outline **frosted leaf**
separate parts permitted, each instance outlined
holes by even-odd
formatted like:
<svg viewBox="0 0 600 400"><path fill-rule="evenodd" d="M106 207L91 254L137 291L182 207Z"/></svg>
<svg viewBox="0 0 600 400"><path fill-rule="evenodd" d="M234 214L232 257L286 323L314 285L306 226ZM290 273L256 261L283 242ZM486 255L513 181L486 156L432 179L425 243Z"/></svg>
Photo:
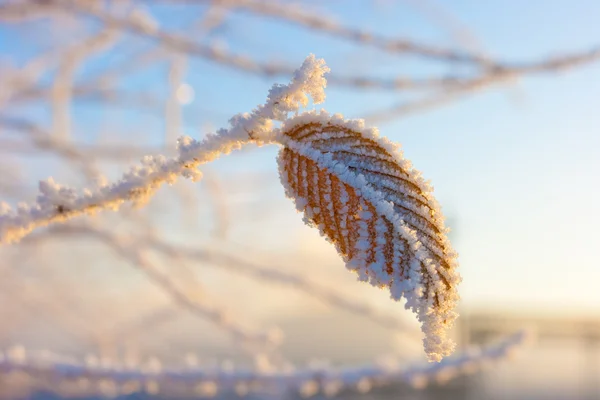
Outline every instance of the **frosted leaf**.
<svg viewBox="0 0 600 400"><path fill-rule="evenodd" d="M367 281L375 286L389 288L393 299L405 298L410 309L416 313L425 335L424 348L430 360L437 361L453 351L454 345L445 335L457 316L454 310L459 297L456 290L461 277L457 273L456 255L447 239L442 214L429 185L402 155L397 145L377 136L377 130L364 128L362 121L348 121L337 115L332 116L323 113L305 113L287 121L281 129L280 141L284 147L280 152L278 159L280 177L288 196L294 200L298 210L303 212L306 223L319 229L320 233L333 243L349 269L357 273L360 280Z"/></svg>

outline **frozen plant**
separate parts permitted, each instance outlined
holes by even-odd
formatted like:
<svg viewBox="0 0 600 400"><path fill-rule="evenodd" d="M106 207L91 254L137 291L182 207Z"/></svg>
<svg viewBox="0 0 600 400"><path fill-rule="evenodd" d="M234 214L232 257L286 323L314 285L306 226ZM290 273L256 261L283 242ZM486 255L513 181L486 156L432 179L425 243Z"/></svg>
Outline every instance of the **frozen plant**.
<svg viewBox="0 0 600 400"><path fill-rule="evenodd" d="M172 183L180 176L197 181L202 177L197 167L248 143L282 145L279 159L280 175L287 194L304 214L307 223L318 228L321 234L333 243L349 269L356 272L360 280L367 281L376 287L389 287L393 300L406 299L406 306L414 311L422 324L425 351L431 361L439 361L454 350L454 345L446 336L456 317L457 289L460 278L456 270L456 255L447 238L440 207L432 196L433 189L401 154L397 146L385 139L379 138L376 130L366 128L361 120L346 120L338 114L332 116L324 111L299 113L300 108L308 106L310 96L316 105L325 101L326 74L329 70L324 61L310 55L296 72L288 85L273 85L266 102L251 112L234 116L228 129L222 129L200 141L187 137L180 138L177 157L146 156L117 182L81 192L49 180L39 183L40 192L34 205L20 204L15 212L5 205L0 218L0 238L3 243L16 242L36 228L105 209L118 209L126 200L141 205L164 183Z"/></svg>

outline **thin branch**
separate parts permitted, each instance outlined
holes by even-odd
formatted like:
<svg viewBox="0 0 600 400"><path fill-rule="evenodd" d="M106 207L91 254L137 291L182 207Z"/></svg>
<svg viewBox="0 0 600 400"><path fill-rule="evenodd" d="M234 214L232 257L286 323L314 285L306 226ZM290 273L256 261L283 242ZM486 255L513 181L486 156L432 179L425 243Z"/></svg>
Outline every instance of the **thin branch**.
<svg viewBox="0 0 600 400"><path fill-rule="evenodd" d="M218 4L223 7L227 7L231 9L238 9L282 21L337 38L356 43L357 45L371 47L393 54L409 54L440 61L484 65L488 64L487 58L472 53L445 48L417 42L406 38L388 38L375 33L356 28L345 26L315 12L309 12L299 6L254 0L219 0ZM179 3L190 4L205 4L207 0L167 0L169 4Z"/></svg>
<svg viewBox="0 0 600 400"><path fill-rule="evenodd" d="M124 236L115 234L108 230L95 226L79 224L60 227L56 227L43 236L32 236L33 240L25 240L24 244L34 244L45 237L50 238L55 233L65 234L96 239L110 248L144 273L149 280L156 285L178 305L198 316L209 321L230 333L235 340L235 344L247 344L246 349L253 351L257 350L271 349L278 344L278 331L254 332L241 324L232 317L229 312L212 303L205 294L201 295L198 287L194 288L194 296L185 292L169 275L162 272L154 264L148 254L139 244Z"/></svg>
<svg viewBox="0 0 600 400"><path fill-rule="evenodd" d="M6 117L0 114L0 126L4 126L18 131L24 133L28 136L33 147L43 151L49 151L69 161L82 170L87 178L92 180L98 177L99 173L88 154L84 154L78 147L72 143L63 140L59 140L48 132L44 131L38 126L24 119L18 118ZM21 142L10 142L4 141L3 147L12 151L19 150ZM32 146L26 146L23 150L32 150Z"/></svg>
<svg viewBox="0 0 600 400"><path fill-rule="evenodd" d="M78 66L94 53L100 52L115 44L119 36L120 31L109 25L102 31L79 44L61 57L57 72L52 85L50 102L52 109L53 135L58 139L65 140L71 138L71 115L70 108L72 99L73 79Z"/></svg>
<svg viewBox="0 0 600 400"><path fill-rule="evenodd" d="M295 69L274 64L260 64L247 57L227 53L217 46L200 44L189 40L184 36L172 34L161 30L155 25L138 18L124 18L102 10L92 4L75 1L56 2L67 10L76 11L95 18L105 23L111 24L122 29L156 40L159 44L168 48L207 59L222 65L228 66L243 71L256 73L267 76L280 75L290 75Z"/></svg>
<svg viewBox="0 0 600 400"><path fill-rule="evenodd" d="M408 335L412 339L421 340L421 334L418 329L414 329L404 321L395 316L383 314L373 306L360 302L345 294L337 292L330 288L318 284L306 277L292 273L287 268L262 266L232 255L208 249L201 249L171 245L164 241L156 238L148 237L141 241L155 251L167 254L176 254L196 262L206 262L216 265L221 268L238 273L245 274L258 279L290 286L324 302L333 306L368 319L378 325L396 332Z"/></svg>
<svg viewBox="0 0 600 400"><path fill-rule="evenodd" d="M485 66L475 77L453 76L422 78L401 77L386 79L366 77L348 77L332 74L327 78L329 83L346 87L394 90L421 89L450 89L461 87L485 85L520 75L544 72L553 72L579 66L585 63L596 61L600 58L600 47L595 47L589 50L562 56L552 57L538 61L516 64L502 63L487 59L478 60ZM63 6L87 14L107 23L113 24L122 28L158 41L160 45L192 55L198 56L239 70L267 76L280 75L290 75L292 67L272 63L262 64L247 57L229 53L215 46L201 44L190 40L185 37L160 30L157 26L145 23L136 19L119 17L77 1L64 1ZM449 52L448 58L460 57ZM263 3L256 2L257 7ZM252 1L246 4L256 3Z"/></svg>
<svg viewBox="0 0 600 400"><path fill-rule="evenodd" d="M444 89L440 90L416 100L403 103L364 115L365 119L372 123L380 123L416 112L426 110L455 101L458 98L501 84L515 82L520 76L531 74L549 74L568 71L578 67L600 61L600 46L586 51L569 55L551 57L537 62L511 67L498 67L492 74L449 85Z"/></svg>
<svg viewBox="0 0 600 400"><path fill-rule="evenodd" d="M66 361L65 357L51 356L40 358L22 351L15 354L9 353L0 359L0 369L8 369L22 372L33 378L51 375L60 382L76 381L84 377L92 382L109 381L117 383L136 382L142 386L152 382L163 392L168 393L170 388L175 388L179 391L191 391L203 384L212 386L211 394L239 389L242 385L253 393L273 392L280 395L289 391L311 396L320 391L332 395L343 389L357 389L362 392L368 391L372 388L398 383L406 383L418 387L422 387L433 381L447 381L461 375L473 373L497 363L512 355L530 339L528 332L519 332L494 345L481 349L475 349L455 357L448 358L438 364L404 366L394 361L342 368L322 367L291 369L284 371L272 371L241 369L210 369L194 367L176 368L161 368L159 362L151 369L141 366L119 365L114 359L108 367L74 361Z"/></svg>

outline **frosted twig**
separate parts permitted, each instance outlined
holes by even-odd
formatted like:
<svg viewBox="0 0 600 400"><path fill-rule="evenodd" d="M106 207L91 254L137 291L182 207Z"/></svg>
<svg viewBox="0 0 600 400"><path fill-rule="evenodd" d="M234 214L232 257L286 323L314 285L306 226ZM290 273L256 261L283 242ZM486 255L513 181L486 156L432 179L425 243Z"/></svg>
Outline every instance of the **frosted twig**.
<svg viewBox="0 0 600 400"><path fill-rule="evenodd" d="M368 319L378 325L391 330L408 335L412 338L420 338L421 334L400 318L382 313L376 308L368 304L358 301L350 296L336 291L331 288L318 284L309 278L289 271L285 268L279 267L269 267L256 264L235 256L209 249L200 249L188 247L171 245L164 241L153 238L145 238L140 240L153 250L167 254L175 254L197 262L207 262L216 265L220 268L251 276L263 280L291 286L307 294L333 306Z"/></svg>
<svg viewBox="0 0 600 400"><path fill-rule="evenodd" d="M503 81L509 77L541 72L551 72L576 66L597 60L600 56L600 48L593 48L587 51L558 57L552 57L534 62L509 64L499 62L486 58L418 45L401 40L386 44L404 51L414 51L422 55L428 54L432 57L439 57L446 60L461 60L479 65L481 69L474 77L462 76L437 76L426 78L399 77L386 79L367 77L346 77L334 74L328 77L329 83L338 85L365 88L395 90L418 89L450 89L458 87L486 85L498 81ZM81 2L65 1L64 6L95 17L105 22L157 40L161 45L241 70L269 76L276 75L289 75L293 69L290 66L270 63L262 64L246 57L226 52L216 47L192 41L183 36L170 33L131 18L119 17ZM349 37L365 40L369 43L379 43L385 46L385 41L373 34L364 34L343 28L338 28ZM238 3L245 7L261 9L266 8L270 10L274 7L284 15L288 13L284 8L273 4L267 5L263 2L249 1L244 0ZM317 26L329 26L330 22L321 22ZM313 17L320 21L322 17Z"/></svg>
<svg viewBox="0 0 600 400"><path fill-rule="evenodd" d="M383 123L395 119L441 106L456 100L463 96L467 96L480 90L483 90L490 86L482 85L467 85L457 89L451 89L434 93L433 95L423 97L416 100L408 101L383 109L378 110L364 115L365 120L375 124Z"/></svg>
<svg viewBox="0 0 600 400"><path fill-rule="evenodd" d="M0 4L0 21L11 22L21 22L39 18L47 17L49 13L56 12L56 9L50 5L37 1L27 1L23 0L10 4Z"/></svg>
<svg viewBox="0 0 600 400"><path fill-rule="evenodd" d="M22 140L12 140L8 139L0 141L1 151L12 154L17 153L28 155L34 154L38 152L50 152L55 154L60 157L64 157L75 162L81 162L80 167L87 168L84 164L90 164L91 160L100 159L114 161L120 161L129 160L133 158L140 158L147 154L152 153L156 154L168 150L162 147L158 148L127 145L128 144L102 145L91 145L68 143L61 143L49 137L48 138L32 139L31 145ZM39 129L39 127L28 124L29 125L13 126L9 128L19 131L25 132L28 126ZM95 169L92 169L85 174L91 173L96 171ZM4 121L0 116L0 127ZM5 128L10 125L4 124ZM75 152L70 154L71 149Z"/></svg>
<svg viewBox="0 0 600 400"><path fill-rule="evenodd" d="M447 49L418 42L405 38L387 38L375 33L355 28L344 26L318 14L305 12L299 7L291 7L287 5L253 0L226 0L225 3L237 8L244 8L256 13L267 15L336 37L354 42L359 45L370 46L386 52L400 54L411 54L426 58L452 62L471 63L484 65L490 62L486 58L469 52Z"/></svg>
<svg viewBox="0 0 600 400"><path fill-rule="evenodd" d="M498 66L490 74L462 81L454 81L450 80L443 90L436 91L419 99L402 103L391 107L364 115L365 120L375 123L380 123L412 113L425 110L448 103L462 96L468 95L478 91L487 89L493 86L516 81L519 77L529 74L540 74L562 72L567 71L585 64L592 63L600 60L600 46L586 51L561 56L557 56L526 64L511 66Z"/></svg>
<svg viewBox="0 0 600 400"><path fill-rule="evenodd" d="M104 30L79 44L61 57L58 69L52 85L51 94L52 115L53 123L53 133L56 138L64 140L70 138L71 123L70 120L70 109L74 75L79 65L94 53L99 52L114 44L120 32L109 25Z"/></svg>
<svg viewBox="0 0 600 400"><path fill-rule="evenodd" d="M169 95L165 101L165 143L171 143L174 141L181 135L182 117L181 103L178 97L178 91L183 82L187 61L183 55L177 54L172 57L168 74Z"/></svg>
<svg viewBox="0 0 600 400"><path fill-rule="evenodd" d="M64 158L79 167L90 180L98 176L98 172L93 163L93 157L89 154L82 152L80 148L72 143L62 140L58 140L49 133L43 130L38 126L24 119L7 117L0 114L0 126L4 126L26 134L30 139L31 144L37 149L52 152L58 156ZM19 142L11 143L4 142L3 147L8 150L13 151L20 149ZM31 151L31 146L27 146L22 149Z"/></svg>
<svg viewBox="0 0 600 400"><path fill-rule="evenodd" d="M86 88L92 89L101 82L106 82L121 78L126 74L132 72L136 72L146 64L159 62L169 57L172 53L169 49L159 46L148 50L144 50L133 55L122 62L115 64L111 64L108 69L100 71L87 77ZM225 15L218 8L211 5L206 11L204 17L194 23L184 26L185 31L196 37L206 36L223 24ZM147 23L154 25L159 24L153 18L142 11L144 9L138 9L135 15L138 20L148 20Z"/></svg>
<svg viewBox="0 0 600 400"><path fill-rule="evenodd" d="M402 0L403 3L417 11L445 31L447 35L451 37L453 41L461 45L463 49L467 50L471 53L477 52L482 59L485 52L482 48L480 41L474 33L461 21L452 13L448 9L449 3L445 7L434 0Z"/></svg>
<svg viewBox="0 0 600 400"><path fill-rule="evenodd" d="M289 112L293 112L308 104L308 94L313 98L313 102L317 104L324 101L324 87L326 82L323 76L329 70L325 65L323 60L317 60L312 54L295 73L290 85L273 85L266 103L257 107L251 114L239 114L230 120L231 127L209 135L200 142L188 137L180 138L178 146L179 156L168 159L163 156L147 156L142 159L142 165L133 167L118 182L78 193L73 189L58 184L51 178L39 184L40 193L35 204L29 205L21 204L15 212L5 205L0 212L0 243L16 242L36 228L56 222L62 222L79 215L90 214L107 209L117 210L126 200L139 205L148 200L163 183L172 184L180 175L195 181L201 179L201 174L196 168L253 141L267 142L272 140L272 120L284 120Z"/></svg>
<svg viewBox="0 0 600 400"><path fill-rule="evenodd" d="M412 339L421 340L421 333L412 327L404 320L396 316L383 313L374 306L360 301L326 286L317 283L307 277L291 272L286 268L265 266L247 261L236 256L210 249L202 249L171 244L155 236L142 236L135 240L135 248L155 251L171 257L183 258L196 263L209 263L223 269L243 274L262 280L290 286L330 305L367 319L382 327L404 335ZM69 225L62 229L52 229L49 233L53 235L68 235L80 231L85 232L95 228L78 225ZM30 238L39 238L39 234ZM102 231L104 235L110 232ZM91 233L92 238L97 233Z"/></svg>
<svg viewBox="0 0 600 400"><path fill-rule="evenodd" d="M204 182L211 200L213 210L214 210L213 216L215 220L215 225L212 231L213 232L211 236L220 240L225 239L230 228L230 220L229 209L227 205L227 200L225 197L221 181L213 176L207 176Z"/></svg>
<svg viewBox="0 0 600 400"><path fill-rule="evenodd" d="M139 71L144 65L161 61L172 53L167 47L155 47L150 50L142 51L118 63L112 63L104 69L86 74L86 81L75 85L72 89L73 96L85 99L100 99L114 101L118 100L125 105L129 105L134 102L150 103L150 106L159 101L153 101L145 96L134 97L129 94L106 87L108 83L121 79L128 73ZM198 29L194 30L195 26L186 27L186 31L192 30L193 36L203 36L208 34L212 29L216 29L222 22L222 16L209 12L212 8L206 13L206 17L202 20ZM19 102L46 97L47 89L43 87L36 87L14 93L13 102ZM145 13L142 8L138 7L128 15L136 21L152 26L158 24L155 20ZM62 54L58 56L53 54L54 58L63 58ZM6 79L8 85L13 79Z"/></svg>
<svg viewBox="0 0 600 400"><path fill-rule="evenodd" d="M334 85L353 88L388 90L417 90L430 92L434 90L441 91L434 96L440 96L449 91L456 92L466 92L484 88L494 84L501 84L514 81L522 76L547 73L553 73L572 69L588 63L592 63L600 59L600 47L595 47L590 49L552 57L543 58L533 61L518 63L495 63L485 70L471 75L439 75L421 78L402 76L386 78L363 76L346 76L339 74L332 74L328 76L328 83ZM105 89L99 89L97 84L84 83L73 88L74 94L84 98L105 98L114 100L127 94ZM264 75L289 75L292 69L288 67L282 68L269 64L256 64L256 66L245 70L250 72L259 73L268 70ZM17 95L16 99L21 101L43 96L44 92L43 87L26 91ZM243 60L251 61L236 54L229 54L228 59ZM194 46L196 42L190 42L188 46ZM221 54L225 54L223 50L218 50ZM136 97L137 101L144 100ZM193 52L192 55L200 55ZM188 40L182 37L181 40Z"/></svg>
<svg viewBox="0 0 600 400"><path fill-rule="evenodd" d="M42 74L46 72L56 64L60 64L53 88L53 95L64 104L66 96L65 92L71 84L73 69L86 58L93 53L101 50L117 39L120 33L114 26L106 26L102 31L66 48L47 52L27 63L25 67L1 77L0 104L2 104L8 99L12 100L24 91L29 91ZM0 21L4 13L13 9L18 10L22 9L32 13L37 17L57 16L61 13L64 14L60 8L55 7L53 3L43 4L32 2L31 4L25 3L0 6Z"/></svg>
<svg viewBox="0 0 600 400"><path fill-rule="evenodd" d="M410 54L437 60L453 62L481 64L486 64L488 60L481 56L467 52L449 49L417 42L406 38L388 38L372 32L345 26L315 12L310 12L293 4L279 4L275 2L269 2L253 0L220 0L219 5L228 7L232 9L239 9L249 11L255 14L262 15L294 24L301 27L355 43L362 46L369 46L393 54ZM204 3L204 0L175 0L175 2L188 3Z"/></svg>
<svg viewBox="0 0 600 400"><path fill-rule="evenodd" d="M59 3L68 10L80 12L93 17L105 23L111 24L120 28L155 40L161 45L173 50L181 51L187 54L201 57L226 66L232 67L236 69L262 74L267 76L278 75L288 75L293 72L293 68L279 65L261 64L247 57L227 53L221 49L215 46L202 44L188 39L184 36L170 33L166 31L160 30L157 26L146 23L138 19L121 17L115 15L104 11L95 6L78 1L63 1Z"/></svg>
<svg viewBox="0 0 600 400"><path fill-rule="evenodd" d="M365 392L371 388L397 383L406 383L420 388L435 380L444 382L460 375L472 373L501 361L510 356L528 341L529 337L528 332L519 332L494 345L478 350L473 350L455 357L449 358L438 364L404 366L394 361L342 368L322 367L302 368L274 371L268 371L230 368L224 369L210 369L194 367L180 368L161 368L159 363L152 369L128 365L120 365L115 360L108 366L69 361L64 357L49 355L42 358L23 352L16 354L8 352L4 357L0 356L0 370L8 369L22 372L33 378L51 376L60 381L76 381L81 378L85 378L90 382L111 381L118 385L128 382L136 382L143 386L151 381L168 393L169 387L175 387L180 391L186 388L191 392L201 384L210 384L213 389L211 394L239 389L242 385L252 392L260 392L277 390L279 394L290 391L310 395L315 394L320 391L332 395L343 389L358 389Z"/></svg>
<svg viewBox="0 0 600 400"><path fill-rule="evenodd" d="M53 287L53 295L45 295L38 285L26 283L17 275L14 269L14 262L7 260L7 264L0 265L0 273L2 277L1 291L4 297L10 298L11 308L19 309L19 306L24 307L29 311L31 316L54 323L58 322L63 327L69 328L69 336L78 336L85 343L98 344L100 337L98 325L91 327L88 318L81 318L84 313L78 301L73 301L79 296L73 292L73 288L65 286L64 282L60 282L51 274L38 270L35 277L45 285ZM23 255L19 255L20 261L23 262ZM40 313L41 308L45 311ZM31 253L25 256L30 257Z"/></svg>
<svg viewBox="0 0 600 400"><path fill-rule="evenodd" d="M279 331L275 330L264 332L255 332L241 324L232 317L229 312L214 304L209 300L205 294L192 295L187 293L167 274L162 272L154 264L148 256L147 251L127 237L120 236L108 230L95 226L79 224L66 226L61 229L56 227L50 234L56 231L69 234L80 235L98 240L106 245L122 257L138 268L156 285L176 303L194 314L215 324L231 334L236 343L248 345L247 350L253 351L270 349L279 344ZM34 242L39 241L41 237L32 236Z"/></svg>

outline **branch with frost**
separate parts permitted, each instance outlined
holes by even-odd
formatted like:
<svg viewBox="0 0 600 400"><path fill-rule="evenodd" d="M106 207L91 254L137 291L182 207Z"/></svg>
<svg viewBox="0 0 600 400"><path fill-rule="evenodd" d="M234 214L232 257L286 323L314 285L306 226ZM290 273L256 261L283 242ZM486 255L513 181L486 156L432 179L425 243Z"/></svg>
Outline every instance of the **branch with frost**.
<svg viewBox="0 0 600 400"><path fill-rule="evenodd" d="M321 31L338 34L363 44L375 44L379 47L414 51L432 55L438 54L443 59L470 59L474 62L482 63L486 66L472 76L435 76L424 78L401 77L383 78L330 75L329 83L348 87L396 90L418 89L432 91L438 91L425 98L379 111L369 116L369 120L380 121L400 116L407 113L440 105L453 100L459 95L473 92L494 84L501 84L527 74L554 72L596 61L600 58L600 48L593 48L587 51L525 63L506 63L470 55L466 55L443 49L428 48L427 46L402 40L381 38L372 33L360 32L330 22L326 19L293 9L288 9L278 5L246 0L226 3L229 7L239 8L300 24L305 24ZM94 17L117 28L129 31L154 39L163 47L194 55L244 71L270 76L275 75L288 75L294 70L290 66L278 64L257 62L247 57L227 52L220 48L191 41L187 37L160 30L156 21L142 13L138 12L123 16L102 9L89 2L73 1L56 1L51 3L57 10L61 7L68 12L77 11ZM107 92L98 89L97 84L88 83L74 87L74 93L83 93L105 99Z"/></svg>
<svg viewBox="0 0 600 400"><path fill-rule="evenodd" d="M210 249L201 249L170 244L156 236L142 236L132 240L136 243L126 246L135 252L144 252L148 250L161 253L169 257L188 260L198 263L211 263L225 270L229 270L269 282L288 285L332 306L365 318L382 327L404 335L411 339L421 340L419 332L408 325L406 321L394 315L386 314L369 304L360 301L346 294L317 283L307 277L289 272L284 268L269 267L252 263L238 257ZM78 224L53 228L41 235L31 236L32 241L25 239L24 244L35 244L44 239L61 238L72 235L79 237L83 234L92 239L99 239L120 253L119 243L125 244L125 239L121 239L118 235L101 228ZM161 280L155 282L180 305L178 298L186 295L182 292L177 297L170 294L170 286L164 287ZM138 265L143 271L153 273L154 266L151 270L146 271L147 265ZM130 261L135 262L137 258L127 257ZM266 337L273 337L274 333L269 332ZM194 300L189 298L188 304ZM233 332L233 336L239 336Z"/></svg>
<svg viewBox="0 0 600 400"><path fill-rule="evenodd" d="M89 57L95 53L103 51L115 44L119 36L120 31L109 25L102 31L81 43L63 56L60 61L51 89L51 99L53 132L54 136L62 140L70 138L71 124L71 114L70 110L74 76L79 66Z"/></svg>
<svg viewBox="0 0 600 400"><path fill-rule="evenodd" d="M3 70L0 79L0 105L5 105L8 100L13 100L16 94L28 89L36 83L47 69L57 62L58 54L52 51L35 58L19 69L9 69Z"/></svg>
<svg viewBox="0 0 600 400"><path fill-rule="evenodd" d="M247 57L228 53L216 46L204 44L189 40L185 36L175 34L162 30L155 24L145 19L121 17L105 11L93 4L79 1L63 1L55 3L68 12L75 11L94 18L102 22L111 24L119 28L154 40L164 47L207 59L217 63L243 71L256 73L268 76L279 75L288 75L294 71L292 67L274 64L262 64Z"/></svg>
<svg viewBox="0 0 600 400"><path fill-rule="evenodd" d="M148 251L140 246L129 238L118 235L109 230L87 224L80 224L67 226L63 229L59 228L49 231L50 236L57 231L80 237L86 237L95 239L106 245L143 272L150 281L156 285L178 305L198 316L209 321L229 333L236 344L240 344L247 350L252 352L259 351L270 351L279 344L280 334L278 329L272 329L265 332L255 331L243 325L232 316L230 312L217 305L204 293L199 293L198 288L194 288L194 294L188 293L179 286L167 273L161 272L148 255ZM48 235L29 236L23 243L27 244L35 244Z"/></svg>
<svg viewBox="0 0 600 400"><path fill-rule="evenodd" d="M321 33L355 43L362 46L372 47L393 54L409 54L431 59L452 62L486 65L490 61L482 56L464 51L460 51L426 44L405 38L388 38L372 32L356 28L345 26L315 12L309 12L299 5L291 4L279 4L275 2L269 2L253 0L221 0L219 4L226 7L248 11L258 15L262 15L290 23ZM204 0L169 0L170 4L174 2L193 3L204 2Z"/></svg>
<svg viewBox="0 0 600 400"><path fill-rule="evenodd" d="M464 54L445 49L439 49L409 42L392 40L388 42L371 33L360 35L349 28L339 28L341 32L346 32L347 38L356 38L360 41L364 39L365 43L377 44L432 57L437 57L447 61L461 60L479 65L482 69L474 77L464 76L434 76L427 78L398 77L387 79L368 77L348 77L332 74L328 79L329 83L344 86L362 88L396 90L419 89L448 89L474 87L505 81L509 78L541 72L552 72L574 67L597 60L600 56L600 48L596 47L586 51L558 57L552 57L535 62L508 64L470 54ZM218 47L202 44L188 39L187 37L160 30L156 24L150 24L138 19L118 16L100 9L92 4L69 0L57 3L67 10L74 10L96 18L102 21L155 40L162 46L204 58L239 70L268 76L279 75L288 75L294 70L291 66L272 63L260 63L248 57L226 52ZM249 9L279 9L277 5L263 5L253 1L242 1L238 4ZM325 27L327 23L316 24Z"/></svg>
<svg viewBox="0 0 600 400"><path fill-rule="evenodd" d="M513 75L544 71L553 71L567 67L574 67L580 64L596 60L600 57L600 46L588 51L560 57L551 57L540 62L518 65L505 64L476 53L431 45L404 38L388 38L372 32L345 26L319 14L305 11L301 6L253 0L220 0L220 5L236 9L240 9L267 16L305 27L312 30L353 42L359 45L373 47L389 53L410 54L441 61L471 64L478 66L483 69L480 80L491 80L494 75L502 80L502 75L507 74ZM437 79L428 79L421 81L412 81L417 86L442 86L446 84L463 83L469 83L469 79L462 82L457 76ZM205 0L168 0L171 2L197 3ZM396 81L397 88L410 86L409 80L403 85L401 81ZM347 79L348 84L359 83L361 79ZM336 76L328 78L331 83L336 82ZM363 85L370 86L366 79ZM391 82L385 86L394 87Z"/></svg>
<svg viewBox="0 0 600 400"><path fill-rule="evenodd" d="M233 255L222 253L209 249L201 249L171 245L164 241L153 238L146 238L140 240L153 250L167 254L176 254L187 259L197 262L206 262L216 265L220 268L233 271L266 281L290 286L326 303L333 306L368 319L378 325L388 329L407 334L411 337L417 337L417 332L412 330L405 321L393 315L384 314L375 307L366 303L357 300L346 294L336 291L332 288L321 285L305 276L293 273L281 267L270 267L252 263Z"/></svg>
<svg viewBox="0 0 600 400"><path fill-rule="evenodd" d="M65 120L69 111L65 109L70 101L73 83L73 76L77 67L93 54L101 51L109 47L116 42L122 32L110 24L106 24L101 31L90 36L66 48L48 52L30 62L26 66L1 77L0 82L2 86L0 94L0 104L17 97L23 91L29 90L41 76L56 64L58 68L51 90L51 95L53 99L54 115L54 120L59 119L57 129L62 129L66 123ZM44 12L51 11L56 8L49 5L42 5L37 11ZM27 4L0 6L0 19L5 10L15 6L19 7ZM39 7L35 2L32 7ZM51 13L44 16L55 16Z"/></svg>
<svg viewBox="0 0 600 400"><path fill-rule="evenodd" d="M344 389L357 389L362 392L368 391L372 388L401 383L409 384L420 388L434 381L442 383L464 374L471 374L496 364L513 355L531 338L527 332L519 332L495 344L484 348L471 350L455 357L448 358L438 364L417 364L407 366L392 360L353 367L338 368L328 367L291 368L275 371L261 369L221 368L205 368L194 366L175 368L163 368L158 360L149 365L124 365L114 360L100 365L91 357L87 363L47 353L42 356L27 353L24 349L15 349L0 356L0 371L22 372L32 378L51 378L58 383L76 382L85 378L90 385L98 384L96 392L100 391L100 382L112 382L113 387L131 388L131 383L136 383L136 387L143 388L150 385L168 395L170 388L181 394L192 394L199 387L211 388L204 395L211 395L231 391L261 394L269 393L277 395L293 392L309 397L320 392L331 396ZM60 385L53 385L53 389L60 389Z"/></svg>
<svg viewBox="0 0 600 400"><path fill-rule="evenodd" d="M127 74L138 71L146 65L162 61L172 54L167 47L154 47L149 50L143 50L121 62L114 62L99 69L88 73L85 81L73 87L73 95L85 99L108 100L113 101L120 100L122 106L137 102L153 104L158 102L153 99L149 99L147 95L140 98L134 97L127 93L107 88L108 84L123 78ZM192 24L183 28L193 36L205 36L221 25L223 16L211 11L215 8L211 6L206 13L205 17L201 19L199 26ZM46 97L47 88L37 87L16 93L14 100L22 101ZM130 18L155 26L159 23L142 8L138 6L129 14Z"/></svg>
<svg viewBox="0 0 600 400"><path fill-rule="evenodd" d="M0 213L0 243L16 242L37 228L56 222L63 222L74 217L109 209L116 210L126 202L141 204L149 199L161 185L174 182L180 176L197 181L201 179L201 173L197 170L198 166L214 160L223 154L227 154L255 140L252 135L261 135L260 142L272 141L272 120L284 120L288 113L298 111L300 106L308 104L307 94L311 95L315 104L324 101L324 89L325 81L322 75L329 70L322 61L310 55L296 73L289 85L274 85L265 104L259 106L251 113L237 115L230 120L230 129L222 129L200 141L187 137L180 137L177 148L179 155L169 159L163 156L147 156L142 159L142 165L133 167L117 182L79 193L74 189L59 184L50 179L39 183L40 192L35 203L30 205L20 204L15 212L5 204Z"/></svg>
<svg viewBox="0 0 600 400"><path fill-rule="evenodd" d="M209 263L222 269L246 275L261 280L289 286L332 306L367 319L379 326L407 336L411 338L420 340L420 333L400 318L394 315L383 313L375 307L334 289L317 283L312 279L289 271L285 268L265 266L247 261L239 257L207 248L203 249L172 244L155 236L140 236L135 240L137 248L144 248L167 256L180 258L197 263ZM61 236L75 234L88 228L78 225L66 225L63 227L50 229L45 237L53 238L57 235ZM36 242L41 236L36 235ZM90 235L92 239L96 235Z"/></svg>
<svg viewBox="0 0 600 400"><path fill-rule="evenodd" d="M31 155L43 152L51 153L62 159L67 160L82 169L86 176L91 177L97 176L98 172L93 164L97 161L111 161L120 162L129 160L133 158L141 158L146 155L168 150L164 147L139 146L124 144L88 144L60 141L53 137L39 126L25 119L5 117L0 114L0 126L9 130L24 133L21 137L28 137L29 141L18 139L8 139L0 140L0 150L8 154L16 154Z"/></svg>
<svg viewBox="0 0 600 400"><path fill-rule="evenodd" d="M468 80L450 82L447 86L433 92L413 101L409 101L367 114L363 117L373 123L379 123L404 116L418 111L422 111L454 101L461 97L499 85L516 81L521 76L532 74L544 74L562 72L600 60L600 46L583 52L552 57L536 62L512 66L499 66L495 68L493 73Z"/></svg>
<svg viewBox="0 0 600 400"><path fill-rule="evenodd" d="M211 205L213 210L213 217L215 220L211 236L219 240L224 240L227 236L231 225L230 216L230 211L227 205L227 201L224 194L224 188L222 182L217 178L213 176L206 176L204 182L204 183L211 201ZM195 205L188 201L189 209ZM186 200L183 196L182 200ZM188 195L187 199L190 199Z"/></svg>
<svg viewBox="0 0 600 400"><path fill-rule="evenodd" d="M53 292L51 296L44 295L44 291L37 285L24 282L22 277L18 277L14 271L15 262L8 262L4 265L0 265L0 273L2 277L1 292L8 299L6 304L10 303L12 308L18 310L22 307L29 311L29 315L39 318L50 324L58 322L61 326L69 328L69 336L75 335L85 343L98 344L102 336L99 332L100 327L97 322L95 326L91 326L87 318L81 316L87 313L81 308L79 300L81 297L74 293L74 289L56 279L56 277L46 271L36 271L36 278L43 282L44 286L53 287ZM25 261L23 254L19 254L19 262ZM27 261L32 256L34 252L27 252ZM41 308L45 311L40 315Z"/></svg>
<svg viewBox="0 0 600 400"><path fill-rule="evenodd" d="M270 2L251 0L219 0L218 5L233 10L240 10L282 21L313 31L324 34L362 46L375 48L390 54L413 55L419 56L424 58L448 62L487 65L488 59L480 55L469 52L422 43L406 38L388 38L373 32L357 28L346 26L334 20L330 17L325 17L316 11L311 12L296 4L279 4L275 2ZM206 4L207 0L154 0L157 3L195 5Z"/></svg>
<svg viewBox="0 0 600 400"><path fill-rule="evenodd" d="M21 141L10 142L6 141L1 142L4 149L14 152L19 150L30 151L37 148L38 150L51 152L62 158L67 160L82 170L84 175L89 179L92 180L98 177L99 173L94 164L93 157L88 153L83 153L80 148L69 141L61 140L45 131L35 124L25 119L6 117L0 114L0 126L16 130L25 134L30 140L30 145L23 146Z"/></svg>
<svg viewBox="0 0 600 400"><path fill-rule="evenodd" d="M21 1L8 4L0 4L0 21L11 23L18 23L35 19L47 17L50 14L56 13L56 9L49 4L44 4L43 2L35 1Z"/></svg>

